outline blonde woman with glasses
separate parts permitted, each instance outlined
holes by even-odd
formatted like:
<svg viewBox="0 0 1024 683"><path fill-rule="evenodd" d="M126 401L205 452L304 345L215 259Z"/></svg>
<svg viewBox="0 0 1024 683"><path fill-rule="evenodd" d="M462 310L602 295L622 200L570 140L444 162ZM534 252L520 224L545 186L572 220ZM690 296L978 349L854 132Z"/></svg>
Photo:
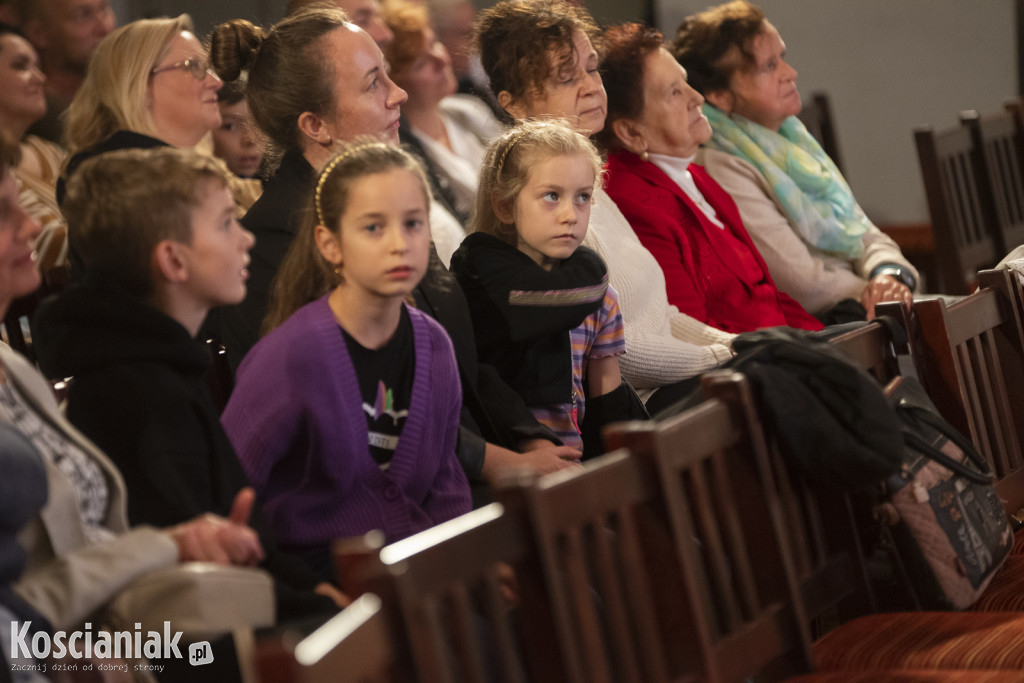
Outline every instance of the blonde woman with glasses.
<svg viewBox="0 0 1024 683"><path fill-rule="evenodd" d="M177 17L139 20L116 29L100 43L92 57L84 83L69 108L65 131L65 144L72 155L58 189L58 198L63 200L63 181L86 159L108 151L130 148L150 148L162 146L193 147L222 122L216 95L223 83L209 67L207 50L194 34L191 18L184 14Z"/></svg>

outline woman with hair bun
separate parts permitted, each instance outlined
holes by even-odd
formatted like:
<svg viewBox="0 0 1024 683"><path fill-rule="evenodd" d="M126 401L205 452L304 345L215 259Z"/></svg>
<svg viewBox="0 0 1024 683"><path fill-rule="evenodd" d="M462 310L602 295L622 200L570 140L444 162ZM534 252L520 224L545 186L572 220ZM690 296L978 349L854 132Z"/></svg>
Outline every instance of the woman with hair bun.
<svg viewBox="0 0 1024 683"><path fill-rule="evenodd" d="M343 11L315 6L296 12L266 31L240 19L215 27L211 42L211 57L217 73L229 83L247 71L246 93L253 118L270 142L270 153L281 159L276 174L267 182L262 195L241 222L257 237L251 256L247 299L240 305L221 309L222 338L235 367L258 339L274 277L311 204L315 176L331 156L336 142L349 142L362 135L397 143L400 108L407 95L390 80L382 53L367 33L347 21ZM431 246L430 267L413 293L418 308L438 320L452 338L462 382L463 404L457 448L460 461L472 484L483 485L510 467L528 467L543 472L573 466L565 460L578 457L578 451L563 446L551 431L539 424L515 393L487 366L478 365L468 305L454 278L447 272ZM429 219L433 238L449 224L461 232L462 228L432 200Z"/></svg>
<svg viewBox="0 0 1024 683"><path fill-rule="evenodd" d="M249 291L243 304L222 311L223 341L235 368L258 339L273 279L299 227L316 171L328 161L337 144L365 134L397 144L400 108L407 95L391 81L383 55L369 35L349 22L343 11L325 6L313 6L290 15L266 31L242 19L218 25L211 36L211 58L217 74L229 83L247 74L245 93L254 120L269 142L268 155L272 165L277 162L276 174L266 183L262 196L241 221L257 238L251 255ZM438 216L432 207L432 224L444 227L445 215Z"/></svg>

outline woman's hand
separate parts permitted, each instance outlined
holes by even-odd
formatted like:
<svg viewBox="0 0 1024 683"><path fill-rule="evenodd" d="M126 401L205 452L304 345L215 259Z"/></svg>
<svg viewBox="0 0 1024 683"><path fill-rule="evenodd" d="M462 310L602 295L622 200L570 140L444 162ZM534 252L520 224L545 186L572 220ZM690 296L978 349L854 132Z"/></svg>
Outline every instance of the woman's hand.
<svg viewBox="0 0 1024 683"><path fill-rule="evenodd" d="M581 452L570 447L557 445L544 439L536 439L523 443L522 448L523 452L518 453L487 442L482 473L491 484L496 484L505 477L518 471L526 470L542 475L561 470L581 467L578 461L582 456Z"/></svg>
<svg viewBox="0 0 1024 683"><path fill-rule="evenodd" d="M882 302L895 301L900 302L909 310L912 305L913 297L911 290L891 275L881 274L870 280L861 295L861 302L867 312L867 320L873 320L875 316L875 305Z"/></svg>
<svg viewBox="0 0 1024 683"><path fill-rule="evenodd" d="M258 535L247 525L256 494L252 488L247 487L238 492L228 519L209 513L171 528L166 531L178 546L180 562L201 561L227 565L253 566L264 560L264 554Z"/></svg>

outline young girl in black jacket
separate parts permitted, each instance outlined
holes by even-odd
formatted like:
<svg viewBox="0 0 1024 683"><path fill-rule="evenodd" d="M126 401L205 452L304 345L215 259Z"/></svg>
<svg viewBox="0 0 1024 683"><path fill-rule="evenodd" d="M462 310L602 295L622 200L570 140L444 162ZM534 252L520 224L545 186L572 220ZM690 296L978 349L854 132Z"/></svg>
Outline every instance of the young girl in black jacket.
<svg viewBox="0 0 1024 683"><path fill-rule="evenodd" d="M481 359L495 367L509 385L518 391L538 420L552 428L567 445L583 448L584 414L589 413L588 425L629 417L630 402L619 372L617 357L625 352L623 325L615 291L608 286L606 266L595 253L581 245L587 229L594 188L601 178L601 159L588 139L558 121L526 122L493 142L484 162L472 226L472 231L452 259L452 268L469 301Z"/></svg>

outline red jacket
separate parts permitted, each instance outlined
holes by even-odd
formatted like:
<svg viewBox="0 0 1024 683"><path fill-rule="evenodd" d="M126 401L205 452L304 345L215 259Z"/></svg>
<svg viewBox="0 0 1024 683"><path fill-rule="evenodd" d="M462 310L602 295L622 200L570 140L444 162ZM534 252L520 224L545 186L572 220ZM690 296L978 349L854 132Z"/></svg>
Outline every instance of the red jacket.
<svg viewBox="0 0 1024 683"><path fill-rule="evenodd" d="M784 325L809 330L822 330L822 324L791 298L777 289L761 256L744 227L736 205L725 191L699 165L691 164L689 170L696 185L727 229L717 227L677 184L656 165L628 151L610 153L607 165L606 189L633 228L642 243L655 257L664 271L669 301L683 312L710 325L729 332L744 332L766 327Z"/></svg>

